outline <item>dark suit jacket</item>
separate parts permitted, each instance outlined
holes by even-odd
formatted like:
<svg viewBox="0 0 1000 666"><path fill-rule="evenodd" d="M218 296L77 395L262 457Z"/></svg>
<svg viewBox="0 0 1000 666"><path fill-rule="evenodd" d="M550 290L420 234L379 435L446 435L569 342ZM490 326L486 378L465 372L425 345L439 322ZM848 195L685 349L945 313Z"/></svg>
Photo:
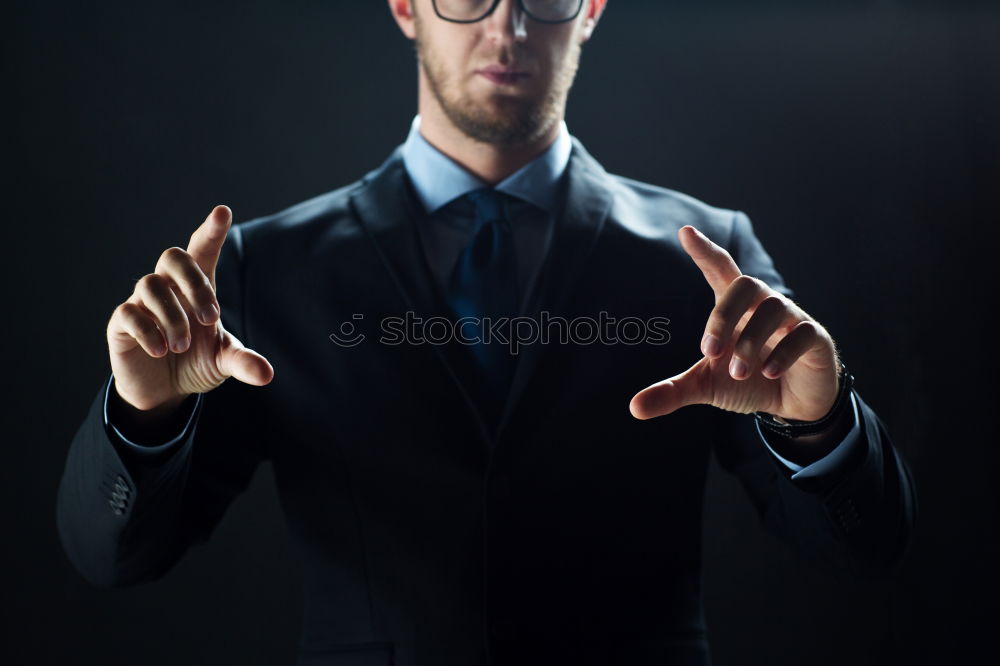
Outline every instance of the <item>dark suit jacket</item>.
<svg viewBox="0 0 1000 666"><path fill-rule="evenodd" d="M277 372L270 386L255 389L232 380L203 397L194 428L167 456L142 457L109 435L102 421L103 386L72 443L58 494L58 529L67 554L82 575L96 585L131 585L163 576L190 545L205 541L261 461L272 462L280 498L305 570L305 616L299 649L299 664L431 666L558 664L706 664L710 661L700 593L701 512L706 468L713 447L722 466L740 478L766 527L818 565L853 577L886 573L905 549L916 511L913 482L878 416L859 398L864 442L855 457L825 476L796 482L761 442L751 417L697 405L648 422L632 418L627 405L635 391L682 370L700 358L699 341L714 295L677 240L678 227L691 223L731 253L742 270L791 295L743 214L716 209L677 193L609 174L575 140L552 247L528 310L563 317L669 317L669 344L535 344L524 347L499 432L490 436L455 370L453 346L379 343L382 317L445 315L413 227L422 216L398 152L360 181L274 215L233 226L217 270L225 327L269 359ZM353 347L336 345L328 336L359 312L365 341Z"/></svg>

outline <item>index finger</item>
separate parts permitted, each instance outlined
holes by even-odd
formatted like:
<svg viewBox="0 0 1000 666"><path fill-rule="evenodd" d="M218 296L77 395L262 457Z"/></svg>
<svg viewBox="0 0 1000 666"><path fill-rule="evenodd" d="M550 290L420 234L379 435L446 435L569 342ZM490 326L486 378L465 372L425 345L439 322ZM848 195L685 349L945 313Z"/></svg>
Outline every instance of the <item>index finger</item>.
<svg viewBox="0 0 1000 666"><path fill-rule="evenodd" d="M718 299L732 282L742 274L737 265L729 253L691 225L685 225L678 231L678 236L684 249L691 257L702 272Z"/></svg>
<svg viewBox="0 0 1000 666"><path fill-rule="evenodd" d="M215 269L232 220L232 213L228 206L220 205L215 207L205 220L191 235L187 250L212 284L213 290L215 287Z"/></svg>

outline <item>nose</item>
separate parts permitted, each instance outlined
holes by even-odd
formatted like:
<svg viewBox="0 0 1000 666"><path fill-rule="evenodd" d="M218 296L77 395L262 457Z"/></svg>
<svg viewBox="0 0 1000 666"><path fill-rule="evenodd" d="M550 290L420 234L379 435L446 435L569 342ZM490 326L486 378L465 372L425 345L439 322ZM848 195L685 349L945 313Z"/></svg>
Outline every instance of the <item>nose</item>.
<svg viewBox="0 0 1000 666"><path fill-rule="evenodd" d="M503 44L516 41L522 42L527 38L526 27L526 17L520 6L519 0L501 0L495 10L484 20L487 37L498 44Z"/></svg>

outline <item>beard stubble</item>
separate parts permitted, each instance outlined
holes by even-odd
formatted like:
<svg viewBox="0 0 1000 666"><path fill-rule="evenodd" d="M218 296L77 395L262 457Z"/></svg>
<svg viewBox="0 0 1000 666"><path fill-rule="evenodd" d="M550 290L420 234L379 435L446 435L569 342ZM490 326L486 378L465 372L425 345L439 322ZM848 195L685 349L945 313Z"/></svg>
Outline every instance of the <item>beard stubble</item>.
<svg viewBox="0 0 1000 666"><path fill-rule="evenodd" d="M456 81L450 80L446 69L422 38L421 19L417 17L415 44L419 66L423 69L432 93L448 118L459 130L475 141L488 144L507 145L531 144L545 134L563 115L568 94L576 75L582 50L581 44L575 39L562 62L558 63L552 84L541 99L498 95L491 106L478 103L462 92ZM497 57L494 61L509 61L512 59Z"/></svg>

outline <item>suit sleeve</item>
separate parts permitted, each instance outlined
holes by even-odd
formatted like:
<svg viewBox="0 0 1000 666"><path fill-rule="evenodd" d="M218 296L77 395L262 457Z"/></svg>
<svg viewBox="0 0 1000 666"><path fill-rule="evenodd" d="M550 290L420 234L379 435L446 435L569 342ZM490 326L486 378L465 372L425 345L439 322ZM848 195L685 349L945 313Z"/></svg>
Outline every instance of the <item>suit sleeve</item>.
<svg viewBox="0 0 1000 666"><path fill-rule="evenodd" d="M124 436L109 417L108 403L114 392L114 379L113 374L105 385L103 401L104 405L103 414L105 424L117 445L142 455L156 455L164 453L175 448L184 440L194 424L194 416L199 410L203 396L199 394L192 395L180 407L182 426L176 435L163 442L147 442L141 443L133 441ZM131 455L127 453L123 455Z"/></svg>
<svg viewBox="0 0 1000 666"><path fill-rule="evenodd" d="M265 458L267 434L259 390L230 379L215 390L183 406L193 411L178 441L155 449L141 450L122 441L105 420L104 403L110 377L100 387L70 445L58 490L56 515L59 538L71 563L86 580L97 586L127 586L158 579L168 572L191 545L206 541L234 498L246 489L259 462ZM217 267L217 290L224 327L248 345L243 318L242 277L242 236L238 226L231 228Z"/></svg>
<svg viewBox="0 0 1000 666"><path fill-rule="evenodd" d="M860 426L852 445L841 450L843 454L806 474L798 474L764 445L752 415L713 410L710 435L717 460L723 468L737 476L749 496L765 528L822 569L849 576L874 578L887 576L906 551L915 522L917 502L912 475L892 441L885 424L854 388L851 393ZM790 298L792 294L753 232L749 219L739 212L735 216L728 249L743 272L759 278Z"/></svg>
<svg viewBox="0 0 1000 666"><path fill-rule="evenodd" d="M760 422L756 422L757 431L765 445L778 461L793 472L791 479L796 480L828 473L831 469L841 465L853 455L857 455L852 451L861 445L861 429L859 412L853 392L849 397L852 420L852 425L847 435L825 456L805 466L791 461L781 456L775 449L776 444L769 439L781 437L772 433L765 433L760 426Z"/></svg>

